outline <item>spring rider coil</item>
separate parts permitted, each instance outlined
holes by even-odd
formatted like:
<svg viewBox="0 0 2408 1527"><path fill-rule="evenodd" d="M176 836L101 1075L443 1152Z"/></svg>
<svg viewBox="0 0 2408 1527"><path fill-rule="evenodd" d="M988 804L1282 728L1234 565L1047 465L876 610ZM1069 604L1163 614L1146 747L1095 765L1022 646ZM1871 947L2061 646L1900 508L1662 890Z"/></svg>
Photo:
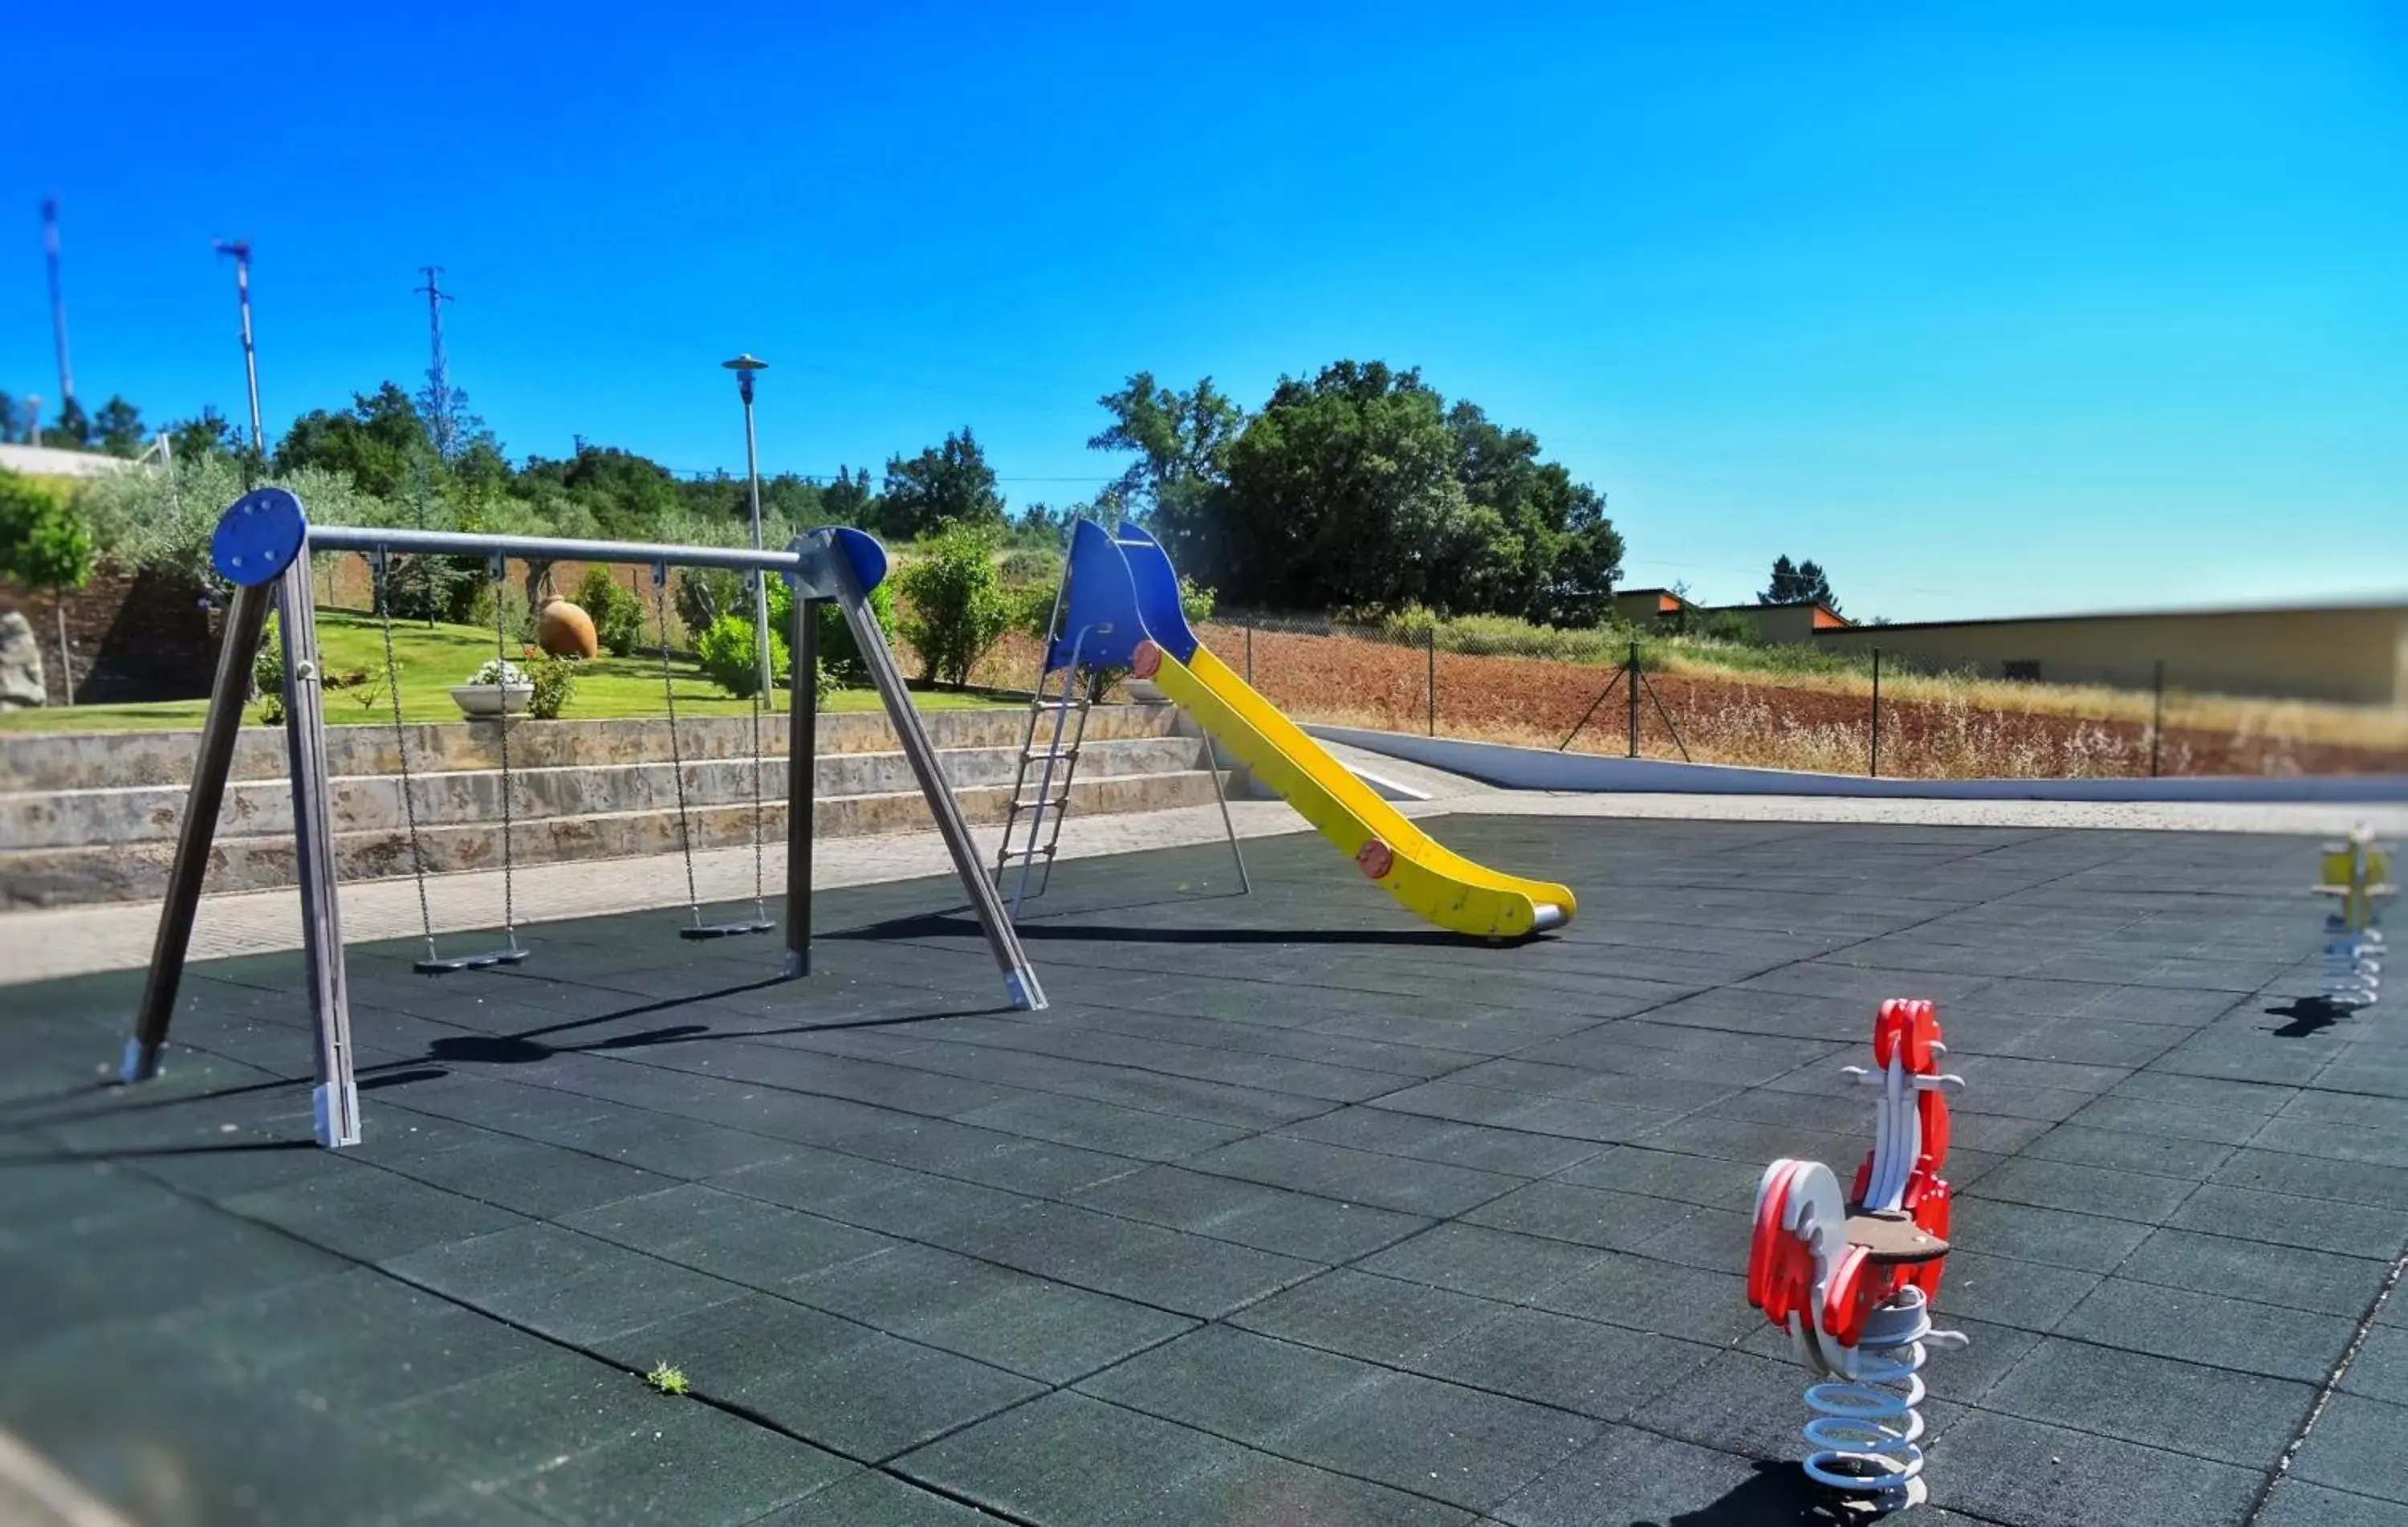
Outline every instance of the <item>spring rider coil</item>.
<svg viewBox="0 0 2408 1527"><path fill-rule="evenodd" d="M2366 828L2358 828L2344 843L2326 846L2321 882L2314 888L2318 895L2337 899L2339 906L2326 916L2322 950L2322 991L2327 1001L2336 1007L2354 1008L2371 1005L2378 999L2386 939L2378 925L2383 903L2396 895L2397 886L2388 882L2389 862Z"/></svg>
<svg viewBox="0 0 2408 1527"><path fill-rule="evenodd" d="M1834 1174L1822 1162L1784 1159L1770 1165L1758 1188L1747 1284L1749 1302L1789 1333L1794 1354L1818 1379L1804 1391L1814 1415L1802 1430L1809 1448L1802 1467L1810 1478L1838 1494L1844 1508L1872 1518L1925 1502L1922 1405L1927 1393L1922 1373L1928 1350L1962 1348L1962 1334L1934 1331L1928 1313L1949 1246L1950 1190L1938 1173L1945 1159L1950 1131L1946 1093L1962 1088L1962 1078L1940 1073L1941 1030L1930 1001L1893 1000L1883 1003L1873 1030L1873 1068L1846 1067L1856 1083L1877 1088L1874 1144L1844 1197Z"/></svg>

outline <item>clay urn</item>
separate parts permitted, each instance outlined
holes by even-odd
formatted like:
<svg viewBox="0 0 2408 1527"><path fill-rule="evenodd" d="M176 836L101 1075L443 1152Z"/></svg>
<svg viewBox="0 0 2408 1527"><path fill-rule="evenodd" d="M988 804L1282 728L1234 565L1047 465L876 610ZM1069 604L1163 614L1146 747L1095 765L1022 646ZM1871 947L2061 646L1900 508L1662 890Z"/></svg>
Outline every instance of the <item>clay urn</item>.
<svg viewBox="0 0 2408 1527"><path fill-rule="evenodd" d="M538 613L538 641L544 653L558 656L592 659L598 655L598 641L595 626L589 614L576 603L554 597L543 605Z"/></svg>

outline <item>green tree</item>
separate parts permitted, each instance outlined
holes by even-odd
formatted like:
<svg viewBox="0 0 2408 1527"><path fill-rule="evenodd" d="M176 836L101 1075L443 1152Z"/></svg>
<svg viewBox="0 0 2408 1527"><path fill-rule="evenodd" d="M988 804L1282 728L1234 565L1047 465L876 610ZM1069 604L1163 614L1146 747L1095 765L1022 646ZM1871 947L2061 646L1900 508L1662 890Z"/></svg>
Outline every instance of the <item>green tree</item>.
<svg viewBox="0 0 2408 1527"><path fill-rule="evenodd" d="M1003 635L1012 614L996 566L997 538L993 526L968 526L948 521L939 526L925 554L905 562L896 578L905 609L900 624L902 637L919 655L924 679L964 686L977 664Z"/></svg>
<svg viewBox="0 0 2408 1527"><path fill-rule="evenodd" d="M110 454L130 458L139 454L150 442L150 434L141 418L139 410L121 396L113 395L100 409L93 423L99 449Z"/></svg>
<svg viewBox="0 0 2408 1527"><path fill-rule="evenodd" d="M63 404L54 422L40 429L40 439L36 443L62 449L85 450L91 446L93 431L90 421L79 401L69 396Z"/></svg>
<svg viewBox="0 0 2408 1527"><path fill-rule="evenodd" d="M235 432L230 423L210 405L205 405L197 417L174 423L167 427L172 459L179 461L233 454L235 451Z"/></svg>
<svg viewBox="0 0 2408 1527"><path fill-rule="evenodd" d="M1097 399L1112 422L1088 440L1089 449L1137 454L1115 484L1117 504L1136 511L1176 558L1192 551L1209 521L1211 494L1225 483L1228 450L1246 424L1243 411L1204 377L1184 393L1158 382L1150 371L1131 375L1122 389Z"/></svg>
<svg viewBox="0 0 2408 1527"><path fill-rule="evenodd" d="M1604 616L1612 584L1619 577L1624 542L1604 515L1604 498L1586 484L1575 483L1563 466L1539 460L1540 443L1532 432L1498 426L1478 405L1460 399L1448 411L1447 425L1456 445L1456 474L1473 509L1477 534L1455 537L1457 562L1447 569L1435 602L1454 608L1501 612L1555 626L1593 626Z"/></svg>
<svg viewBox="0 0 2408 1527"><path fill-rule="evenodd" d="M1383 363L1340 361L1308 382L1286 378L1227 450L1227 489L1213 496L1195 572L1236 602L1310 610L1427 602L1433 572L1458 539L1488 532L1471 522L1440 396L1412 370L1394 371Z"/></svg>
<svg viewBox="0 0 2408 1527"><path fill-rule="evenodd" d="M585 509L606 536L650 540L665 524L681 517L685 510L676 479L666 468L638 454L616 448L593 446L580 439L573 456L561 461L531 456L513 484L513 491L529 497L539 492L538 484L550 483Z"/></svg>
<svg viewBox="0 0 2408 1527"><path fill-rule="evenodd" d="M74 704L74 685L64 615L64 594L88 583L95 564L92 527L71 501L40 491L14 474L0 471L0 576L52 594L66 704Z"/></svg>
<svg viewBox="0 0 2408 1527"><path fill-rule="evenodd" d="M821 486L820 523L867 528L878 526L882 512L881 503L866 467L849 474L846 467L840 465L838 472L831 482Z"/></svg>
<svg viewBox="0 0 2408 1527"><path fill-rule="evenodd" d="M383 498L396 497L415 475L426 471L436 461L433 446L413 401L397 384L387 381L373 394L356 394L349 412L312 411L296 420L274 452L273 466L280 475L312 467L347 476L360 491Z"/></svg>
<svg viewBox="0 0 2408 1527"><path fill-rule="evenodd" d="M1004 500L996 490L996 480L969 427L948 434L941 446L927 448L914 458L891 457L886 465L883 498L877 527L889 538L909 540L936 531L947 519L965 526L1001 526L1005 517Z"/></svg>
<svg viewBox="0 0 2408 1527"><path fill-rule="evenodd" d="M1757 604L1764 605L1818 603L1836 613L1840 611L1823 569L1812 560L1793 564L1791 558L1784 555L1777 557L1773 565L1769 587L1757 596Z"/></svg>

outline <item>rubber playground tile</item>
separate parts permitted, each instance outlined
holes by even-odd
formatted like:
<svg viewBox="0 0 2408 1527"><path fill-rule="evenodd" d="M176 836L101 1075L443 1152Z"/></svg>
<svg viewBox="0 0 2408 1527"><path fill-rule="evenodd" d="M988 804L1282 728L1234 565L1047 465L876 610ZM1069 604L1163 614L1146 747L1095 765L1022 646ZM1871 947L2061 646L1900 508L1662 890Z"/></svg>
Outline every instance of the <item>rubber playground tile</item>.
<svg viewBox="0 0 2408 1527"><path fill-rule="evenodd" d="M790 1156L715 1177L710 1184L730 1192L792 1207L902 1237L939 1240L1021 1212L1042 1201L1025 1195L828 1151L802 1149Z"/></svg>
<svg viewBox="0 0 2408 1527"><path fill-rule="evenodd" d="M2110 1277L2056 1326L2057 1333L2103 1345L2314 1384L2322 1382L2349 1342L2354 1323L2345 1318Z"/></svg>
<svg viewBox="0 0 2408 1527"><path fill-rule="evenodd" d="M1168 1166L1141 1169L1083 1189L1073 1197L1080 1206L1264 1250L1330 1263L1348 1260L1413 1234L1432 1223L1428 1218L1350 1203L1333 1206L1328 1201L1277 1188Z"/></svg>
<svg viewBox="0 0 2408 1527"><path fill-rule="evenodd" d="M2399 1462L2400 1439L2408 1435L2408 1406L2344 1391L2331 1396L2294 1462L2292 1474L2300 1480L2408 1505L2408 1480L2403 1480Z"/></svg>
<svg viewBox="0 0 2408 1527"><path fill-rule="evenodd" d="M129 1313L166 1314L211 1300L275 1287L343 1270L348 1264L334 1255L210 1207L180 1200L145 1212L111 1217L93 1224L76 1222L44 1238L20 1237L0 1244L0 1287L7 1288L7 1314L16 1329L41 1332L122 1318Z"/></svg>
<svg viewBox="0 0 2408 1527"><path fill-rule="evenodd" d="M2090 1527L2102 1523L2241 1524L2263 1485L2263 1473L2083 1432L1977 1409L1952 1424L1927 1471L1936 1505L1961 1508L1984 1520L2014 1522L2019 1527Z"/></svg>
<svg viewBox="0 0 2408 1527"><path fill-rule="evenodd" d="M1294 1122L1275 1131L1281 1135L1390 1156L1407 1160L1462 1167L1477 1171L1534 1178L1556 1173L1598 1155L1608 1147L1563 1137L1450 1121L1366 1106L1352 1106Z"/></svg>
<svg viewBox="0 0 2408 1527"><path fill-rule="evenodd" d="M1545 1180L1528 1185L1477 1207L1461 1217L1465 1223L1616 1251L1634 1251L1663 1233L1693 1225L1709 1211L1670 1200Z"/></svg>
<svg viewBox="0 0 2408 1527"><path fill-rule="evenodd" d="M891 1250L788 1283L780 1290L785 1297L912 1340L1051 1383L1068 1383L1191 1328L1191 1318L929 1246L903 1244Z"/></svg>
<svg viewBox="0 0 2408 1527"><path fill-rule="evenodd" d="M246 1219L276 1227L308 1243L353 1260L375 1262L435 1245L468 1238L528 1223L523 1216L364 1163L338 1160L335 1170L291 1185L224 1199L223 1208Z"/></svg>
<svg viewBox="0 0 2408 1527"><path fill-rule="evenodd" d="M2253 1527L2408 1527L2408 1505L2367 1496L2351 1494L2287 1477L2275 1487Z"/></svg>
<svg viewBox="0 0 2408 1527"><path fill-rule="evenodd" d="M1794 1462L1752 1461L1723 1451L1623 1426L1609 1426L1586 1447L1560 1462L1493 1511L1493 1519L1512 1527L1663 1527L1667 1522L1769 1523L1810 1520L1821 1496Z"/></svg>
<svg viewBox="0 0 2408 1527"><path fill-rule="evenodd" d="M566 1349L551 1347L523 1362L507 1365L362 1417L361 1425L427 1462L472 1482L498 1484L533 1474L550 1462L635 1434L638 1428L659 1423L666 1399L652 1391L637 1374ZM543 1418L540 1429L526 1424L534 1417Z"/></svg>
<svg viewBox="0 0 2408 1527"><path fill-rule="evenodd" d="M2305 1419L2316 1391L2313 1385L2243 1374L2050 1336L1980 1396L1984 1409L2253 1468L2270 1468Z"/></svg>
<svg viewBox="0 0 2408 1527"><path fill-rule="evenodd" d="M1947 1315L1962 1314L2040 1333L2053 1331L2103 1281L2104 1275L2085 1269L2062 1267L1955 1248L1949 1256L1937 1306ZM1956 1247L1967 1245L1962 1219L1953 1226ZM1992 1238L1975 1244L1998 1244Z"/></svg>
<svg viewBox="0 0 2408 1527"><path fill-rule="evenodd" d="M1423 1358L1402 1364L1415 1373L1605 1420L1625 1419L1700 1368L1716 1354L1715 1347L1523 1307L1444 1340Z"/></svg>
<svg viewBox="0 0 2408 1527"><path fill-rule="evenodd" d="M1608 1255L1590 1247L1467 1224L1446 1223L1359 1261L1361 1270L1505 1302L1532 1302L1573 1275L1598 1263Z"/></svg>
<svg viewBox="0 0 2408 1527"><path fill-rule="evenodd" d="M2388 1270L2378 1260L2172 1228L2156 1230L2115 1271L2121 1277L2355 1319L2361 1316Z"/></svg>
<svg viewBox="0 0 2408 1527"><path fill-rule="evenodd" d="M747 1294L734 1301L673 1317L602 1341L599 1349L632 1372L644 1373L664 1361L682 1370L696 1394L715 1404L730 1405L835 1452L874 1462L1043 1391L1034 1381L769 1295Z"/></svg>
<svg viewBox="0 0 2408 1527"><path fill-rule="evenodd" d="M561 1342L586 1345L661 1319L681 1311L724 1302L746 1291L741 1287L609 1242L544 1223L534 1224L410 1253L383 1264L394 1275Z"/></svg>
<svg viewBox="0 0 2408 1527"><path fill-rule="evenodd" d="M1474 1510L1493 1508L1598 1434L1598 1422L1563 1411L1411 1374L1394 1373L1312 1413L1282 1435L1275 1450L1334 1471L1423 1493Z"/></svg>
<svg viewBox="0 0 2408 1527"><path fill-rule="evenodd" d="M1239 1141L1182 1162L1193 1170L1297 1190L1323 1198L1433 1217L1451 1217L1517 1188L1525 1179L1498 1173L1426 1162L1403 1169L1393 1156L1271 1133Z"/></svg>
<svg viewBox="0 0 2408 1527"><path fill-rule="evenodd" d="M2114 1271L2153 1232L2150 1226L2134 1220L1969 1197L1955 1203L1950 1243L1960 1251L2102 1274Z"/></svg>
<svg viewBox="0 0 2408 1527"><path fill-rule="evenodd" d="M724 1412L664 1398L658 1419L624 1438L589 1449L508 1487L510 1495L565 1520L595 1524L642 1524L672 1520L697 1527L738 1527L844 1476L853 1466L818 1448Z"/></svg>
<svg viewBox="0 0 2408 1527"><path fill-rule="evenodd" d="M2237 1147L2247 1144L2265 1129L2269 1116L2241 1109L2133 1095L2120 1088L2083 1107L2065 1121L2070 1126L2105 1131L2156 1136Z"/></svg>
<svg viewBox="0 0 2408 1527"><path fill-rule="evenodd" d="M1315 1274L1322 1264L1058 1203L1040 1203L1016 1214L929 1240L949 1249L1045 1277L1186 1315L1212 1318Z"/></svg>
<svg viewBox="0 0 2408 1527"><path fill-rule="evenodd" d="M1224 1145L1247 1133L1246 1128L1176 1116L1059 1094L1033 1093L963 1114L960 1121L980 1127L1146 1160L1176 1160Z"/></svg>
<svg viewBox="0 0 2408 1527"><path fill-rule="evenodd" d="M2196 1184L2159 1175L2084 1165L2032 1155L2004 1163L1986 1174L1973 1198L2128 1220L2148 1225L2161 1224L2185 1202Z"/></svg>
<svg viewBox="0 0 2408 1527"><path fill-rule="evenodd" d="M2092 1128L2068 1121L2036 1135L2023 1150L2030 1158L2128 1173L2155 1174L2196 1183L2205 1178L2233 1154L2234 1145L2169 1135Z"/></svg>
<svg viewBox="0 0 2408 1527"><path fill-rule="evenodd" d="M407 1176L534 1217L552 1217L671 1186L677 1179L576 1150L476 1129L453 1122L427 1119L427 1126L447 1131L439 1145L430 1137L426 1148L414 1149L403 1141L388 1142L383 1131L368 1136L361 1157ZM384 1114L387 1131L408 1116Z"/></svg>
<svg viewBox="0 0 2408 1527"><path fill-rule="evenodd" d="M2211 1183L2199 1188L2166 1223L2172 1226L2354 1256L2392 1260L2408 1241L2408 1213Z"/></svg>
<svg viewBox="0 0 2408 1527"><path fill-rule="evenodd" d="M311 1405L347 1415L391 1405L485 1373L530 1361L550 1349L539 1339L369 1268L358 1268L191 1308L159 1321L158 1330L226 1375L283 1387Z"/></svg>
<svg viewBox="0 0 2408 1527"><path fill-rule="evenodd" d="M1647 1405L1635 1419L1649 1429L1694 1444L1757 1457L1794 1458L1800 1453L1799 1429L1811 1416L1800 1396L1813 1378L1795 1361L1770 1358L1734 1347L1722 1350L1670 1391Z"/></svg>
<svg viewBox="0 0 2408 1527"><path fill-rule="evenodd" d="M1481 1087L1448 1079L1423 1084L1381 1097L1371 1106L1442 1119L1609 1144L1630 1141L1679 1116L1678 1110L1555 1096L1537 1096Z"/></svg>
<svg viewBox="0 0 2408 1527"><path fill-rule="evenodd" d="M1080 1382L1079 1392L1257 1447L1267 1447L1349 1395L1376 1386L1394 1376L1392 1370L1323 1350L1217 1325L1207 1325Z"/></svg>
<svg viewBox="0 0 2408 1527"><path fill-rule="evenodd" d="M902 1244L893 1237L695 1184L686 1183L559 1217L557 1224L722 1278L758 1289L773 1289L793 1279L870 1256Z"/></svg>
<svg viewBox="0 0 2408 1527"><path fill-rule="evenodd" d="M1391 1523L1398 1527L1450 1527L1470 1521L1467 1512L1268 1455L1193 1428L1066 1390L980 1424L905 1457L896 1466L905 1476L1021 1520L1119 1527L1123 1524L1209 1524L1275 1520Z"/></svg>
<svg viewBox="0 0 2408 1527"><path fill-rule="evenodd" d="M1450 1290L1341 1268L1274 1295L1232 1316L1229 1322L1243 1330L1387 1366L1419 1370L1438 1347L1483 1324L1496 1320L1516 1306Z"/></svg>
<svg viewBox="0 0 2408 1527"><path fill-rule="evenodd" d="M854 1468L836 1482L755 1520L750 1527L821 1527L826 1523L849 1527L990 1527L995 1519L976 1508L921 1489L875 1468Z"/></svg>
<svg viewBox="0 0 2408 1527"><path fill-rule="evenodd" d="M2369 1328L2363 1341L2336 1385L2341 1390L2408 1407L2408 1328L2378 1323Z"/></svg>
<svg viewBox="0 0 2408 1527"><path fill-rule="evenodd" d="M2408 1174L2392 1165L2360 1160L2340 1160L2329 1155L2300 1155L2285 1151L2243 1148L2226 1160L2207 1179L2214 1184L2257 1189L2305 1199L2328 1200L2385 1209L2408 1211Z"/></svg>
<svg viewBox="0 0 2408 1527"><path fill-rule="evenodd" d="M2396 1170L2408 1167L2408 1108L2396 1099L2364 1100L2382 1103L2392 1128L2361 1121L2331 1122L2286 1115L2272 1120L2251 1144L2262 1149L2324 1157L2355 1163L2369 1163Z"/></svg>

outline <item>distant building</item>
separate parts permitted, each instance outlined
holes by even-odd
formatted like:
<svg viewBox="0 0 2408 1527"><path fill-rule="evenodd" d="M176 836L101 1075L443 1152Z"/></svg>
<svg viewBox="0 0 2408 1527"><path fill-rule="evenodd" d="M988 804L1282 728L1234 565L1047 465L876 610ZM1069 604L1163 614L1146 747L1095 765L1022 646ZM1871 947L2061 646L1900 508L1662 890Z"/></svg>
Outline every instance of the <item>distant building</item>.
<svg viewBox="0 0 2408 1527"><path fill-rule="evenodd" d="M2186 690L2408 707L2408 603L2094 614L1859 626L1820 604L1702 606L1663 587L1617 591L1612 601L1620 619L1641 628L1694 628L1708 616L1735 614L1751 622L1763 641L1853 654L1871 651L1916 670L1971 671L1988 677L2146 689L2157 682L2160 663L2167 686Z"/></svg>
<svg viewBox="0 0 2408 1527"><path fill-rule="evenodd" d="M1821 650L1894 654L1923 669L1969 669L1991 677L2146 689L2157 681L2159 663L2168 686L2195 691L2408 707L2408 603L2074 615L1900 624L1814 631L1811 644Z"/></svg>
<svg viewBox="0 0 2408 1527"><path fill-rule="evenodd" d="M1784 643L1804 642L1820 631L1849 628L1855 624L1818 602L1770 605L1754 603L1719 606L1701 606L1667 588L1646 588L1622 591L1613 596L1614 609L1625 622L1640 627L1693 626L1707 616L1735 616L1749 622L1762 641Z"/></svg>

